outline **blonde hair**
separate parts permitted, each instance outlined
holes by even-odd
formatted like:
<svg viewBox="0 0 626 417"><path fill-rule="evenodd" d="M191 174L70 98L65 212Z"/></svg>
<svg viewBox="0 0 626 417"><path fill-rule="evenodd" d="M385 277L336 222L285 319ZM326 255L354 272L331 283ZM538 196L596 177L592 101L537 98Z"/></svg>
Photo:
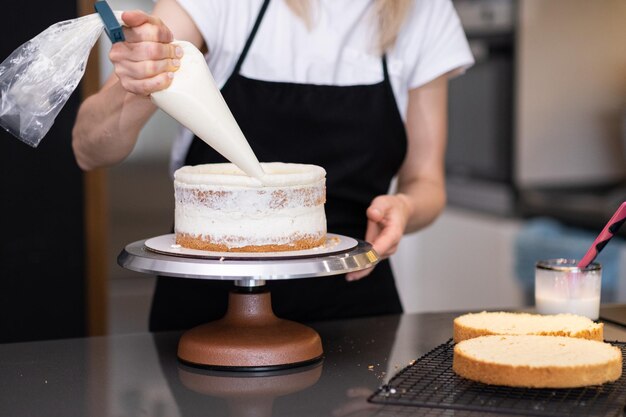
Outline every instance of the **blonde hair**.
<svg viewBox="0 0 626 417"><path fill-rule="evenodd" d="M372 12L372 17L375 23L378 27L378 38L376 47L380 52L384 52L393 46L408 12L414 0L374 0ZM293 13L302 19L309 29L314 26L313 21L312 0L284 0Z"/></svg>

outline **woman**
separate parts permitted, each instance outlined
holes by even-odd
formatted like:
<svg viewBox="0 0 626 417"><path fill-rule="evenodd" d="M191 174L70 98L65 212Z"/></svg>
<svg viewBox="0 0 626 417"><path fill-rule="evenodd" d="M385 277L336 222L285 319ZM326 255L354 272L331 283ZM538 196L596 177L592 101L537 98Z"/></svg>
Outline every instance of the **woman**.
<svg viewBox="0 0 626 417"><path fill-rule="evenodd" d="M311 163L323 166L327 172L327 214L329 231L368 240L384 259L394 253L403 234L423 228L435 219L445 205L444 157L446 137L447 80L451 74L470 65L473 61L458 19L449 0L238 0L159 0L151 17L141 12L124 12L126 42L114 44L109 55L116 69L99 93L87 99L80 108L73 135L73 146L79 166L86 170L119 162L131 152L141 128L156 109L148 97L150 93L167 87L176 73L182 51L168 43L175 39L187 40L208 51L207 62L231 110L260 161ZM371 269L338 277L270 282L276 315L301 321L402 312L402 308L388 260ZM223 315L229 283L160 278L156 287L151 317L151 330L186 328ZM183 134L174 145L175 166L223 161L219 155L200 140ZM392 177L397 176L397 192L388 194Z"/></svg>

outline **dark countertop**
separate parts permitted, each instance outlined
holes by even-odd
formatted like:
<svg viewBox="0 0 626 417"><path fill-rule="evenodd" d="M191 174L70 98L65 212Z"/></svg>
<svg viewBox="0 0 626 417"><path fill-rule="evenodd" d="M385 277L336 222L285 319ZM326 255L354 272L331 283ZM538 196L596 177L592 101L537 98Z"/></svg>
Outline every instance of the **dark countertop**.
<svg viewBox="0 0 626 417"><path fill-rule="evenodd" d="M460 313L431 313L427 314L409 314L324 322L312 325L322 336L325 353L323 361L316 365L279 372L256 375L199 370L180 364L175 355L180 332L151 334L147 333L0 345L0 415L9 417L36 416L126 417L135 416L167 417L182 416L316 416L349 416L353 417L411 415L452 415L449 411L412 408L396 409L388 406L380 407L366 402L366 398L395 373L452 336L452 320ZM626 328L606 322L605 339L626 341ZM614 319L623 317L621 310L607 307ZM477 415L456 411L454 415Z"/></svg>

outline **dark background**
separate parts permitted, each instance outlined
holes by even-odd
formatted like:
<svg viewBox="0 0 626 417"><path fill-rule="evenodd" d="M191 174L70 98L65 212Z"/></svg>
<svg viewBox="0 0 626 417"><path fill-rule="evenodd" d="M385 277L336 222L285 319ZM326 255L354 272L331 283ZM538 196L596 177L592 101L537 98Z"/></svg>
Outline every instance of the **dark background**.
<svg viewBox="0 0 626 417"><path fill-rule="evenodd" d="M30 147L0 128L0 228L2 235L0 242L0 342L9 342L82 336L86 334L85 305L85 279L83 207L83 174L76 164L71 148L71 131L80 99L77 89L58 116L52 128L37 148ZM3 23L0 27L0 62L18 47L54 23L77 17L77 7L75 2L34 1L7 2L3 4Z"/></svg>

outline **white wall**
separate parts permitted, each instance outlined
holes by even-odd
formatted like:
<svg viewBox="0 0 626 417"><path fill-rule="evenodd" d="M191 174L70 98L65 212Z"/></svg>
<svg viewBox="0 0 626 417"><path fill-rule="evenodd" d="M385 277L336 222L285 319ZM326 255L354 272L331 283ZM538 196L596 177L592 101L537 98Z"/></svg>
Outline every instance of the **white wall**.
<svg viewBox="0 0 626 417"><path fill-rule="evenodd" d="M448 207L432 226L416 234L406 236L401 243L398 251L391 260L404 308L408 312L491 309L496 308L512 308L524 305L524 292L514 276L514 258L513 243L516 235L522 225L522 220L504 218Z"/></svg>

